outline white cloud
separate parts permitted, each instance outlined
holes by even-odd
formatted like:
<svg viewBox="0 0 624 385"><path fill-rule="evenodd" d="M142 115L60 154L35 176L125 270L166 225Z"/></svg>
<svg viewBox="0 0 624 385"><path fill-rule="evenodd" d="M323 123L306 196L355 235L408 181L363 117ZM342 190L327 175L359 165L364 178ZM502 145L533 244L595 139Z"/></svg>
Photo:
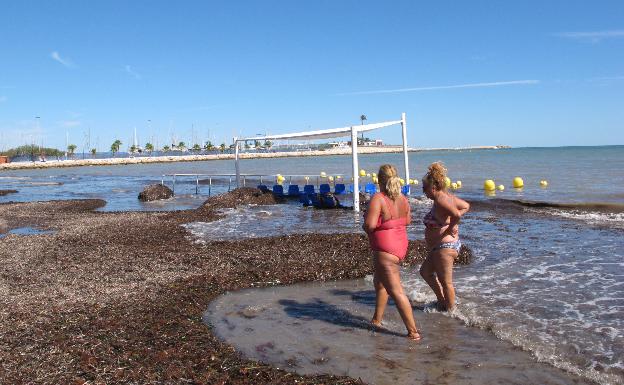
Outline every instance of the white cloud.
<svg viewBox="0 0 624 385"><path fill-rule="evenodd" d="M59 122L61 126L67 128L76 127L81 125L81 121L71 120L65 120L67 121L63 121Z"/></svg>
<svg viewBox="0 0 624 385"><path fill-rule="evenodd" d="M6 102L8 99L6 96L0 96L0 103Z"/></svg>
<svg viewBox="0 0 624 385"><path fill-rule="evenodd" d="M624 38L624 30L611 30L609 31L601 31L579 32L568 32L556 33L555 35L560 37L578 40L589 41L594 42L598 42L605 39L614 38Z"/></svg>
<svg viewBox="0 0 624 385"><path fill-rule="evenodd" d="M516 85L531 85L540 83L540 80L514 80L512 81L505 81L482 83L473 83L453 85L406 88L397 89L379 90L367 91L351 92L336 94L340 96L351 95L381 94L395 93L420 91L439 90L449 89L472 88L477 88L494 87Z"/></svg>
<svg viewBox="0 0 624 385"><path fill-rule="evenodd" d="M136 79L139 80L142 78L140 74L133 70L130 65L126 65L125 68L125 72L132 76Z"/></svg>
<svg viewBox="0 0 624 385"><path fill-rule="evenodd" d="M53 51L50 55L51 58L64 66L68 68L74 68L76 67L72 60L69 58L62 58L58 52L57 51Z"/></svg>

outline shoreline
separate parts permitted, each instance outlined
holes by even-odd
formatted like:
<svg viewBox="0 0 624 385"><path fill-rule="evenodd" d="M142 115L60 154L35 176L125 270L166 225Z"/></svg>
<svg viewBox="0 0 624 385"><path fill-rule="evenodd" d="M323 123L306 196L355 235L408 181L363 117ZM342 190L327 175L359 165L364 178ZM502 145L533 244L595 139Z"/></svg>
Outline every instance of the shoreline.
<svg viewBox="0 0 624 385"><path fill-rule="evenodd" d="M184 162L226 160L234 160L234 154L210 154L206 155L191 155L171 156L165 155L157 156L92 159L51 160L43 162L30 162L0 163L0 170L15 170L94 166L104 166L157 163ZM325 150L278 152L259 153L253 152L243 152L239 154L239 159L278 158L332 156L351 155L351 147ZM415 148L408 148L408 152L445 151L486 150L507 149L512 147L506 146L476 146L472 147L446 148L429 148L425 149ZM358 146L358 154L372 154L399 153L403 151L402 146L368 147Z"/></svg>

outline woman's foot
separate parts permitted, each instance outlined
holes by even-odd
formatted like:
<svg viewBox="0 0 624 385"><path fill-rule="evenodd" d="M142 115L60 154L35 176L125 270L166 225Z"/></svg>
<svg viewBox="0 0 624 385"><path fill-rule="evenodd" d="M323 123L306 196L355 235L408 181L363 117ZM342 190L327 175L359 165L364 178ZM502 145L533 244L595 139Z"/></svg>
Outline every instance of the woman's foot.
<svg viewBox="0 0 624 385"><path fill-rule="evenodd" d="M447 307L444 301L436 301L435 306L437 311L442 312L443 312L447 311Z"/></svg>
<svg viewBox="0 0 624 385"><path fill-rule="evenodd" d="M407 337L409 339L415 341L419 341L421 340L421 336L418 330L414 331L416 332L408 332Z"/></svg>
<svg viewBox="0 0 624 385"><path fill-rule="evenodd" d="M378 329L382 327L382 323L381 321L377 321L373 319L370 323L373 328L374 329Z"/></svg>

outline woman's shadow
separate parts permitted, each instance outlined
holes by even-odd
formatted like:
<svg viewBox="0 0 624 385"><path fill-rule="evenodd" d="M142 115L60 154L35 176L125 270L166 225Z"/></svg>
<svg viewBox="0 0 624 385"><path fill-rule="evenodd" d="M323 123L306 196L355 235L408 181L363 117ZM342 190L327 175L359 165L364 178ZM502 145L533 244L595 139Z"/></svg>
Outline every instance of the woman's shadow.
<svg viewBox="0 0 624 385"><path fill-rule="evenodd" d="M285 313L291 317L302 320L317 320L344 327L375 331L379 333L396 336L403 336L403 334L381 328L376 328L371 324L369 319L353 314L346 310L342 309L335 305L326 302L318 298L305 302L301 302L285 299L279 300L279 304L283 306ZM356 297L355 302L370 304L366 295L361 295L361 292L351 292L352 297ZM342 295L350 294L345 291L338 293L332 293ZM374 296L372 304L374 307Z"/></svg>

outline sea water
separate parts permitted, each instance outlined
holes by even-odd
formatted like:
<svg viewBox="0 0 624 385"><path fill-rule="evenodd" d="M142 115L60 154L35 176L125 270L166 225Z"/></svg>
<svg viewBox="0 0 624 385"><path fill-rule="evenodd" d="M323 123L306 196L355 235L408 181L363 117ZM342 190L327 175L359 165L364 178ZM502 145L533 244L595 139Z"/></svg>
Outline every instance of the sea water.
<svg viewBox="0 0 624 385"><path fill-rule="evenodd" d="M461 233L464 243L473 249L476 259L470 266L456 267L454 275L459 304L457 312L451 315L431 314L416 310L417 317L449 317L463 328L476 329L504 344L495 347L507 352L509 360L520 350L535 362L544 363L580 380L611 384L624 383L624 146L600 147L533 148L490 150L418 152L410 153L410 174L419 179L432 161L443 160L453 181L461 180L463 187L455 193L472 202L472 209L462 221ZM107 200L106 210L157 210L196 207L207 197L206 185L200 185L200 195L195 195L195 179L176 181L177 198L152 205L140 204L135 197L145 184L161 182L163 173L232 173L235 166L232 161L205 162L74 168L70 169L12 171L0 172L0 189L17 189L19 193L0 197L0 202L81 198L101 198ZM200 242L249 236L267 236L296 232L361 232L361 216L345 210L319 211L288 205L247 207L229 210L217 226L198 223L188 224L189 236ZM350 158L346 156L311 158L282 158L241 161L241 172L255 174L344 174L350 179ZM402 272L404 286L414 304L427 310L434 297L413 267ZM414 220L408 232L410 239L421 239L424 230L420 220L431 204L416 187L411 198ZM361 155L360 167L372 173L383 163L393 163L402 168L402 154ZM485 178L507 187L493 196L483 195L482 185ZM434 322L427 321L424 333L428 345L435 344ZM234 344L251 357L271 361L270 356L261 356L232 340ZM516 176L523 177L524 189L513 189L511 181ZM211 192L228 191L228 180L223 180ZM540 179L550 182L546 188L539 186ZM248 326L262 334L263 327ZM353 341L360 341L363 336L353 335ZM285 357L276 357L274 363L279 364ZM332 343L329 334L323 343ZM305 345L307 341L298 339L297 343ZM361 317L368 318L370 314L362 312ZM310 370L292 366L293 370Z"/></svg>

